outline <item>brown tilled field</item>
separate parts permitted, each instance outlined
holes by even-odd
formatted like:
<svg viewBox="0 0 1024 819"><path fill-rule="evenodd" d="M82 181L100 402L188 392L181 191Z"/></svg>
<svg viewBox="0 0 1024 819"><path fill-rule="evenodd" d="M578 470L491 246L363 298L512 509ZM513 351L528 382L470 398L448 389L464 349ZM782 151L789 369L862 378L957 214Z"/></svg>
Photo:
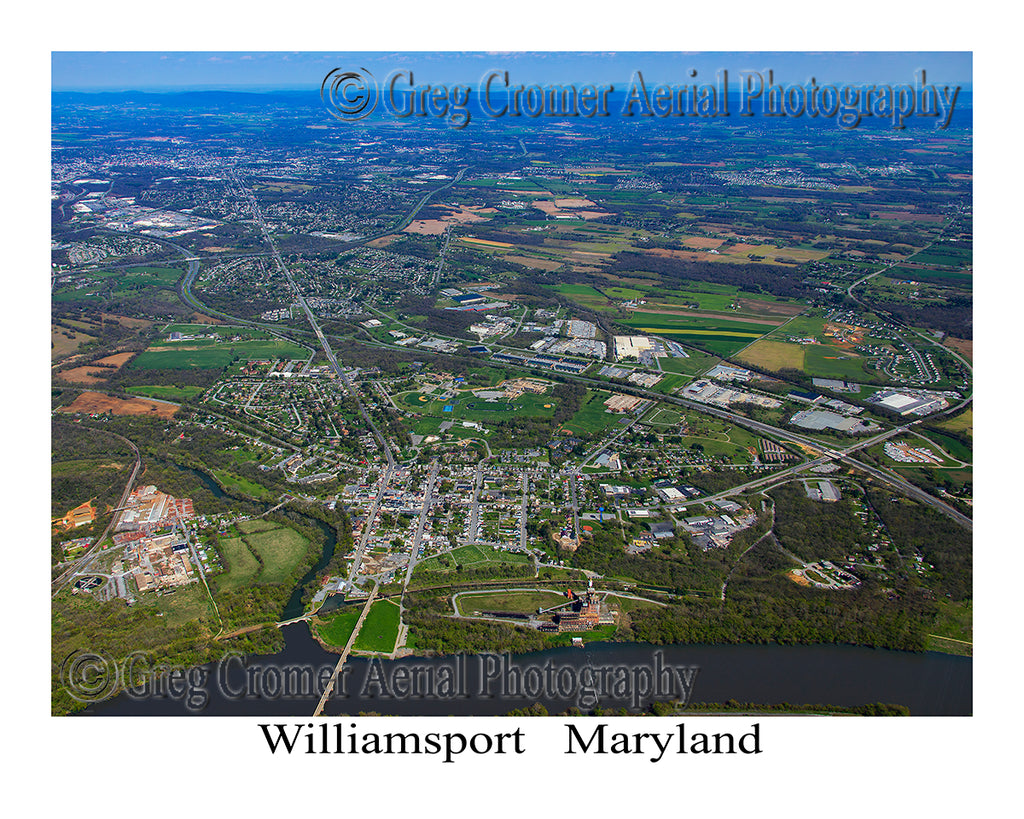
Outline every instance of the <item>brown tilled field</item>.
<svg viewBox="0 0 1024 819"><path fill-rule="evenodd" d="M136 354L132 352L123 352L104 357L93 362L88 365L75 368L61 372L59 376L62 380L72 383L89 385L102 383L114 372L121 367Z"/></svg>
<svg viewBox="0 0 1024 819"><path fill-rule="evenodd" d="M189 323L218 325L223 323L221 320L198 312L194 312L189 319Z"/></svg>
<svg viewBox="0 0 1024 819"><path fill-rule="evenodd" d="M951 336L947 336L942 343L949 347L964 357L969 361L973 361L973 340L966 340Z"/></svg>
<svg viewBox="0 0 1024 819"><path fill-rule="evenodd" d="M128 317L105 312L100 314L103 321L113 321L126 327L148 327L154 323L148 320Z"/></svg>
<svg viewBox="0 0 1024 819"><path fill-rule="evenodd" d="M697 236L689 236L682 239L684 246L696 248L716 248L723 244L725 240L720 238Z"/></svg>
<svg viewBox="0 0 1024 819"><path fill-rule="evenodd" d="M62 372L58 376L61 380L75 384L82 384L89 385L103 383L111 371L104 368L85 366L70 369Z"/></svg>
<svg viewBox="0 0 1024 819"><path fill-rule="evenodd" d="M562 263L556 260L519 255L509 255L505 257L505 261L521 264L527 267L549 271L556 270L561 267Z"/></svg>
<svg viewBox="0 0 1024 819"><path fill-rule="evenodd" d="M807 307L797 304L791 304L777 303L737 297L737 305L741 311L766 315L794 316L802 312Z"/></svg>
<svg viewBox="0 0 1024 819"><path fill-rule="evenodd" d="M171 403L139 398L124 400L98 392L86 391L79 395L74 402L60 411L67 413L102 413L106 412L116 415L153 415L157 417L168 419L172 418L178 410L179 406Z"/></svg>

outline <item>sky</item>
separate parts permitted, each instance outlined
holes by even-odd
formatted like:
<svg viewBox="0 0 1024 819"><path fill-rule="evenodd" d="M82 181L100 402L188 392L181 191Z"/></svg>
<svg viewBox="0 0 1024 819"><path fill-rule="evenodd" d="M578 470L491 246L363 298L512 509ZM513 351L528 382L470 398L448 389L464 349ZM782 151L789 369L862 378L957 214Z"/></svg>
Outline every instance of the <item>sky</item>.
<svg viewBox="0 0 1024 819"><path fill-rule="evenodd" d="M730 82L738 82L741 71L774 72L775 81L783 85L804 84L813 77L818 83L859 85L913 83L915 72L924 69L930 84L972 86L972 54L968 52L429 52L85 52L52 51L51 89L55 91L229 89L258 91L317 88L330 69L367 69L380 81L396 70L413 69L416 83L475 85L490 70L509 71L511 84L595 83L627 85L635 71L641 71L646 81L672 84L712 81L719 70L729 71Z"/></svg>

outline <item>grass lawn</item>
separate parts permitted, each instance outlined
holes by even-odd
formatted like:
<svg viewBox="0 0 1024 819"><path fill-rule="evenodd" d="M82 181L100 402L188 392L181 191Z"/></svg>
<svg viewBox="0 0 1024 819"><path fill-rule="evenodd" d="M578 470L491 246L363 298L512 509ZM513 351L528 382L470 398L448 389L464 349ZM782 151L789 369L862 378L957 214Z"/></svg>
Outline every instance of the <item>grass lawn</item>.
<svg viewBox="0 0 1024 819"><path fill-rule="evenodd" d="M972 601L960 602L954 602L940 599L937 603L939 611L932 633L939 635L971 643L973 639L973 605Z"/></svg>
<svg viewBox="0 0 1024 819"><path fill-rule="evenodd" d="M459 596L457 600L460 611L464 614L470 615L474 612L494 611L520 613L534 613L539 608L548 608L568 601L564 594L547 591L520 591L518 592L495 592L469 593Z"/></svg>
<svg viewBox="0 0 1024 819"><path fill-rule="evenodd" d="M261 519L252 519L254 520L240 521L235 526L244 534L249 534L281 528L279 524Z"/></svg>
<svg viewBox="0 0 1024 819"><path fill-rule="evenodd" d="M343 648L347 643L354 629L361 610L361 606L353 605L332 613L326 617L319 618L315 627L318 635L327 644Z"/></svg>
<svg viewBox="0 0 1024 819"><path fill-rule="evenodd" d="M178 401L200 395L205 388L198 386L190 386L180 387L165 385L144 385L125 389L128 393L141 396L164 400Z"/></svg>
<svg viewBox="0 0 1024 819"><path fill-rule="evenodd" d="M249 585L254 581L260 570L260 565L245 543L240 537L219 539L218 549L224 560L227 573L217 577L217 586L224 590L230 590Z"/></svg>
<svg viewBox="0 0 1024 819"><path fill-rule="evenodd" d="M803 369L805 356L804 347L800 345L768 339L761 339L746 349L738 356L740 360L761 368L776 372L783 368Z"/></svg>
<svg viewBox="0 0 1024 819"><path fill-rule="evenodd" d="M212 622L217 623L211 601L203 584L199 582L176 588L169 592L164 592L161 596L153 595L157 609L164 613L165 622L170 627L175 627L205 617Z"/></svg>
<svg viewBox="0 0 1024 819"><path fill-rule="evenodd" d="M310 542L298 532L285 526L270 530L245 535L245 540L251 549L260 555L263 561L263 569L259 577L259 582L280 582L286 579L305 556Z"/></svg>
<svg viewBox="0 0 1024 819"><path fill-rule="evenodd" d="M227 471L218 469L211 471L215 478L227 489L241 493L258 499L267 500L273 499L273 493L261 485Z"/></svg>
<svg viewBox="0 0 1024 819"><path fill-rule="evenodd" d="M418 563L415 571L433 572L456 571L456 566L460 565L466 567L479 567L488 563L501 564L529 563L530 559L528 555L500 550L496 551L488 547L473 545L467 545L458 548L443 556L447 559L447 563L443 563L440 556L434 556Z"/></svg>
<svg viewBox="0 0 1024 819"><path fill-rule="evenodd" d="M658 426L673 426L677 425L684 419L684 415L676 410L663 407L655 407L652 411L647 413L642 420L641 423L645 425Z"/></svg>
<svg viewBox="0 0 1024 819"><path fill-rule="evenodd" d="M596 434L616 424L623 415L606 412L607 408L603 402L610 397L610 393L588 390L582 406L569 421L563 425L563 430L575 434L587 433Z"/></svg>
<svg viewBox="0 0 1024 819"><path fill-rule="evenodd" d="M598 626L589 631L573 633L550 634L545 637L546 642L553 646L565 646L572 645L572 637L580 637L585 643L609 640L613 637L618 627L613 624L607 624Z"/></svg>
<svg viewBox="0 0 1024 819"><path fill-rule="evenodd" d="M392 651L397 640L400 621L400 611L399 606L389 600L379 600L373 604L354 643L353 648L359 651L372 651L388 653Z"/></svg>
<svg viewBox="0 0 1024 819"><path fill-rule="evenodd" d="M954 417L937 425L943 428L958 432L964 432L969 435L972 435L973 427L973 410L969 408L965 411Z"/></svg>
<svg viewBox="0 0 1024 819"><path fill-rule="evenodd" d="M812 376L855 381L874 380L874 376L868 374L863 365L868 361L854 353L822 345L808 345L805 349L805 360L804 369L806 373Z"/></svg>

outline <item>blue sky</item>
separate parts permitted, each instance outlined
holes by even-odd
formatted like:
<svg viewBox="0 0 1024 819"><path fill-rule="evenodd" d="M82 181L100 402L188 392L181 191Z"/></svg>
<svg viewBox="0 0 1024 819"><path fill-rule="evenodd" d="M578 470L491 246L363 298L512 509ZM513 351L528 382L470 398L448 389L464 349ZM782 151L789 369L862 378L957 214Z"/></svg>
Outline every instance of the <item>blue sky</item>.
<svg viewBox="0 0 1024 819"><path fill-rule="evenodd" d="M739 71L774 71L776 83L801 85L814 76L818 83L881 84L913 83L914 72L925 68L930 83L970 87L972 80L972 56L970 52L437 52L360 52L52 52L52 90L175 90L201 88L252 90L315 88L332 68L369 69L379 81L397 69L413 69L416 84L438 83L476 86L483 74L491 70L509 70L511 84L590 83L626 85L637 69L650 81L674 84L690 82L690 71L697 70L696 80L712 81L717 70L728 69L732 82L738 82Z"/></svg>

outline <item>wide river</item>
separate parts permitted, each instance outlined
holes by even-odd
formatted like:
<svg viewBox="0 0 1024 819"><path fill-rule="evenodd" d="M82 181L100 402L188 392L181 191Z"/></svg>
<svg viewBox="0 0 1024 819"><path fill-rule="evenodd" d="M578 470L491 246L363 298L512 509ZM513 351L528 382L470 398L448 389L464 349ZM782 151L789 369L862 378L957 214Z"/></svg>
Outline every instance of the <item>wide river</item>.
<svg viewBox="0 0 1024 819"><path fill-rule="evenodd" d="M561 648L525 655L473 655L458 657L408 657L393 661L350 657L336 696L328 701L324 716L353 715L366 712L395 715L498 715L539 702L554 714L575 706L585 711L596 706L645 710L652 701L686 699L692 703L726 702L855 705L878 702L906 705L913 715L968 715L972 713L972 659L937 653L912 653L838 645L792 646L768 645L651 645L600 643L581 648ZM147 693L125 694L91 706L85 713L99 715L185 715L312 716L325 679L333 669L338 656L323 650L302 623L285 627L286 648L276 655L239 657L164 679Z"/></svg>

